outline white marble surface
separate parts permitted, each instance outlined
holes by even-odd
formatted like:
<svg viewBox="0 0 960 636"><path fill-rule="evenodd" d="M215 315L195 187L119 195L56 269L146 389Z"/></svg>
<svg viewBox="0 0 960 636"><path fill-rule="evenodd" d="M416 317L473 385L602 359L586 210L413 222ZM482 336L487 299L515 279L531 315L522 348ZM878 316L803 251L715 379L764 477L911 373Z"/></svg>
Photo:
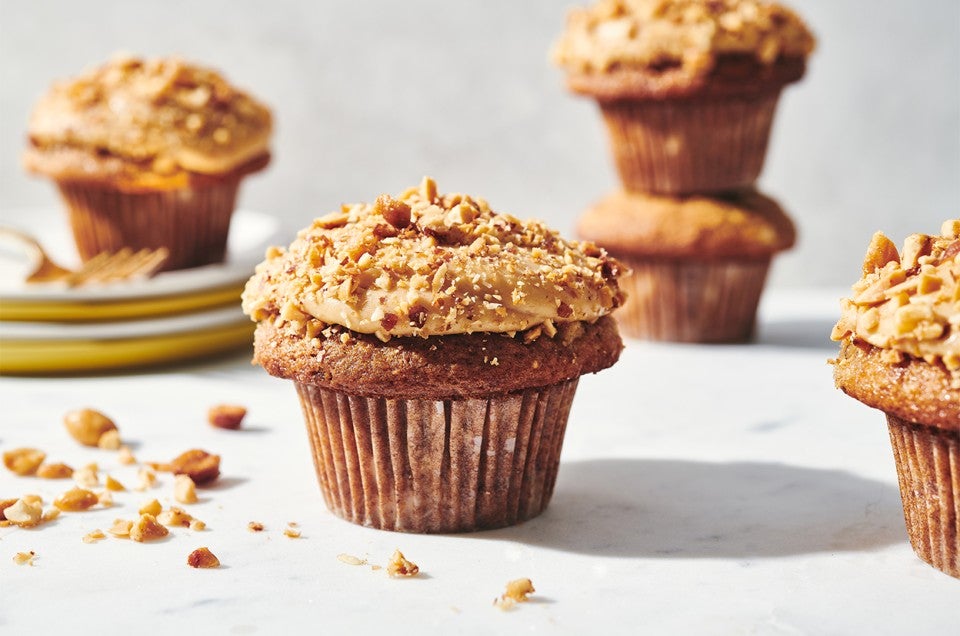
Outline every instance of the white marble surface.
<svg viewBox="0 0 960 636"><path fill-rule="evenodd" d="M168 504L172 488L166 478L150 493L118 493L115 508L70 514L36 530L0 529L0 633L159 633L176 629L212 634L273 634L309 629L322 633L491 633L954 634L960 617L960 583L915 558L904 530L891 452L882 416L835 391L826 360L835 349L826 339L839 291L767 297L757 343L716 347L630 343L616 367L583 379L571 414L555 496L543 516L513 528L460 536L413 536L360 528L333 517L322 504L292 386L248 365L245 356L145 373L93 377L0 379L0 449L32 445L75 467L93 461L129 485L135 484L130 467L119 468L112 453L77 446L59 424L65 410L89 404L113 416L140 460L164 460L195 446L223 455L222 479L189 510L209 525L206 531L175 530L161 543L141 544L110 538L88 546L80 538L94 528L106 529L115 517L132 517L149 494ZM345 565L336 556L345 552L382 565L398 546L423 569L419 579L393 580L369 567ZM216 402L241 402L251 409L246 428L237 432L215 430L205 423L205 409ZM48 499L65 490L65 483L18 477L0 469L0 497L38 492ZM537 589L534 601L505 613L490 605L508 580L530 576ZM220 570L193 570L184 563L189 551L208 545L224 563ZM16 551L36 551L34 567L13 564ZM299 523L304 536L296 541L281 535L289 520ZM251 519L266 524L259 535L245 529Z"/></svg>

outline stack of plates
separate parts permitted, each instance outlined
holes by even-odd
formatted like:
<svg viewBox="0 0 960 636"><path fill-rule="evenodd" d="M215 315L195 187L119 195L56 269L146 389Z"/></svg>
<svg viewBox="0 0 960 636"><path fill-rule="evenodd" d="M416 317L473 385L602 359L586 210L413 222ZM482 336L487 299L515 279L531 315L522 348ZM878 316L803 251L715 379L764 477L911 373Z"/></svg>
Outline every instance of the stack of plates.
<svg viewBox="0 0 960 636"><path fill-rule="evenodd" d="M251 346L253 325L240 311L240 292L276 234L278 225L271 216L239 209L232 219L226 263L164 273L149 279L70 289L54 283L26 285L23 280L30 267L25 250L5 242L0 251L0 374L60 373L136 367L186 360ZM4 212L4 222L37 238L55 261L71 267L79 263L61 212L54 209Z"/></svg>

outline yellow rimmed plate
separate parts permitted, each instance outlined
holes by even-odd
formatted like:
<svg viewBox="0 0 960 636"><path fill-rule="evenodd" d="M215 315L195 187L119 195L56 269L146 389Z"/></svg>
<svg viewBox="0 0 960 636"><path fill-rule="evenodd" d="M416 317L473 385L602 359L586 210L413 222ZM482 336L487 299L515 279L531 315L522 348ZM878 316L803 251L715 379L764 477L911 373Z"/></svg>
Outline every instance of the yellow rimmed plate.
<svg viewBox="0 0 960 636"><path fill-rule="evenodd" d="M254 326L236 306L209 311L150 320L92 324L30 323L0 322L0 374L53 374L142 367L194 359L251 346Z"/></svg>
<svg viewBox="0 0 960 636"><path fill-rule="evenodd" d="M226 261L220 264L158 274L150 279L71 289L57 284L26 285L23 280L29 265L21 245L5 242L0 243L0 321L43 321L74 322L115 320L176 314L239 302L239 297L245 282L277 233L279 223L271 216L247 210L236 210L232 221ZM36 237L55 259L68 266L77 264L78 259L61 212L53 209L4 211L4 222Z"/></svg>

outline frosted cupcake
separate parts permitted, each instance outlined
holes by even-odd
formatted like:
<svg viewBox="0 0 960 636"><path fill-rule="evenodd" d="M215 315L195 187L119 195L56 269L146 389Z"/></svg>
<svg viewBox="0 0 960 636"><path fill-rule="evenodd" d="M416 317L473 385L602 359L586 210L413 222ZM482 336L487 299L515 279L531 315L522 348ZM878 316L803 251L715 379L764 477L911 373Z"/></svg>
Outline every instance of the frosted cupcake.
<svg viewBox="0 0 960 636"><path fill-rule="evenodd" d="M610 312L621 303L618 263L592 244L567 241L540 223L493 212L484 200L460 194L439 194L432 179L393 197L382 194L374 204L352 204L312 222L286 250L272 249L242 294L244 311L256 321L255 360L271 374L294 381L302 404L320 485L328 507L340 517L363 525L409 532L461 532L512 525L541 513L552 495L567 417L579 377L611 366L623 347Z"/></svg>
<svg viewBox="0 0 960 636"><path fill-rule="evenodd" d="M750 188L715 197L697 196L660 196L620 191L609 195L590 208L579 220L578 236L598 243L630 269L620 283L628 294L624 307L616 313L624 334L641 339L687 342L736 342L748 340L753 334L757 309L773 257L795 243L794 224L777 202Z"/></svg>
<svg viewBox="0 0 960 636"><path fill-rule="evenodd" d="M218 72L174 58L148 60L119 55L106 64L69 81L56 83L36 106L29 123L29 145L23 159L27 170L54 179L66 204L73 233L81 258L86 261L104 251L165 247L171 252L164 269L180 269L222 261L241 178L268 165L272 120L270 111L254 98L228 84Z"/></svg>
<svg viewBox="0 0 960 636"><path fill-rule="evenodd" d="M852 296L843 300L841 317L831 336L841 342L839 357L833 362L837 387L867 405L881 410L886 415L898 476L907 529L914 551L926 562L952 576L960 577L960 384L960 218L945 222L939 236L910 235L900 253L889 239L879 232L873 237L863 265L863 276L853 287Z"/></svg>
<svg viewBox="0 0 960 636"><path fill-rule="evenodd" d="M602 0L591 7L570 12L565 32L553 50L554 61L566 69L569 89L596 99L606 121L616 163L624 185L629 190L674 194L722 191L754 183L761 171L776 106L782 87L803 77L808 56L814 48L814 38L802 20L790 10L776 4L754 0Z"/></svg>

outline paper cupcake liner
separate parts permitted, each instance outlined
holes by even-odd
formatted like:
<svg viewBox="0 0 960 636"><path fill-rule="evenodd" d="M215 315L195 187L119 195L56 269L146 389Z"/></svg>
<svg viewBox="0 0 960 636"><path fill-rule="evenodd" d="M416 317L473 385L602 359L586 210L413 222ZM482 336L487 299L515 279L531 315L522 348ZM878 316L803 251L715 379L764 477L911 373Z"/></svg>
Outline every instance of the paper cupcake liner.
<svg viewBox="0 0 960 636"><path fill-rule="evenodd" d="M578 379L557 384L484 399L408 400L358 396L297 382L319 482L327 506L338 516L358 524L395 531L423 533L453 533L505 527L540 515L550 500L555 483L567 419Z"/></svg>
<svg viewBox="0 0 960 636"><path fill-rule="evenodd" d="M614 158L624 186L627 190L669 194L703 193L724 191L752 184L756 181L762 169L775 110L780 92L779 88L770 92L746 96L716 96L697 99L625 100L600 103L611 141Z"/></svg>
<svg viewBox="0 0 960 636"><path fill-rule="evenodd" d="M960 578L960 431L948 431L911 422L887 413L887 420L897 471L907 531L914 551L924 561L951 576Z"/></svg>
<svg viewBox="0 0 960 636"><path fill-rule="evenodd" d="M679 260L639 260L621 258L633 271L620 279L620 286L628 294L625 304L614 313L624 333L633 338L664 341L714 343L747 341L753 336L756 313L770 264L770 260L686 262Z"/></svg>
<svg viewBox="0 0 960 636"><path fill-rule="evenodd" d="M105 251L116 251L126 247L134 249L166 247L171 254L162 269L175 270L222 262L224 258L231 217L234 210L239 183L239 179L228 179L204 187L140 193L130 193L73 182L59 182L58 186L67 206L69 220L80 257L84 262Z"/></svg>

